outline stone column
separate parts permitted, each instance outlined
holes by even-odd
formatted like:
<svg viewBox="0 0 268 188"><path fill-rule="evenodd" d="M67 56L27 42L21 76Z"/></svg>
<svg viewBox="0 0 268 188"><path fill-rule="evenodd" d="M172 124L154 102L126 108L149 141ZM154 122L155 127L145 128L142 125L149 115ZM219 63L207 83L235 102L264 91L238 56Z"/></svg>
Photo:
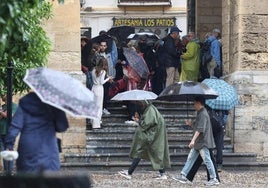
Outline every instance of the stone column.
<svg viewBox="0 0 268 188"><path fill-rule="evenodd" d="M81 71L81 58L80 35L80 2L76 0L64 0L64 4L58 4L57 0L54 1L50 1L53 5L53 17L45 23L45 27L46 31L52 42L52 46L53 48L49 56L48 61L48 67L54 69L69 73L69 74L78 79L85 82L85 77ZM65 133L58 134L57 136L62 139L62 145L63 153L74 152L85 152L86 138L85 131L86 127L85 118L75 118L68 115L68 119L70 127Z"/></svg>
<svg viewBox="0 0 268 188"><path fill-rule="evenodd" d="M240 103L235 110L235 118L233 130L234 146L235 152L253 152L257 153L260 160L268 160L268 82L268 1L264 0L257 1L249 0L223 0L222 3L223 11L222 15L223 31L222 44L223 42L223 58L225 79L236 87L240 98Z"/></svg>

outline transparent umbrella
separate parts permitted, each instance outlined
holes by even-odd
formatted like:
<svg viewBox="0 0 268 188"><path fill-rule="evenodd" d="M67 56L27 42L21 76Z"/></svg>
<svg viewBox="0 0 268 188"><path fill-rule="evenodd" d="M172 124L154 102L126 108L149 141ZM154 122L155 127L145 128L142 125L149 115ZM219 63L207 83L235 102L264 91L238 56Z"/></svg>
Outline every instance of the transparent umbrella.
<svg viewBox="0 0 268 188"><path fill-rule="evenodd" d="M94 94L88 89L78 80L65 73L47 68L41 67L40 68L28 69L25 76L23 80L39 97L43 102L62 110L68 113L73 116L80 117L88 118L92 119L97 118L97 107L94 100Z"/></svg>

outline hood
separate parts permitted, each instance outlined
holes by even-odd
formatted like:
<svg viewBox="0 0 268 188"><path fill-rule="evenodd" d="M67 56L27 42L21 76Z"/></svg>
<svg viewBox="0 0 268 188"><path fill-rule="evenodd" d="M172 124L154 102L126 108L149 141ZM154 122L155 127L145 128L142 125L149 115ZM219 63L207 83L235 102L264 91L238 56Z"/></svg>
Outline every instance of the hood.
<svg viewBox="0 0 268 188"><path fill-rule="evenodd" d="M214 41L215 40L216 40L215 36L209 36L207 40L210 42Z"/></svg>
<svg viewBox="0 0 268 188"><path fill-rule="evenodd" d="M30 92L30 93L26 95L20 99L19 104L22 109L28 113L32 115L38 116L44 114L46 114L48 110L48 105L42 102L39 97L38 97L36 93L32 92Z"/></svg>

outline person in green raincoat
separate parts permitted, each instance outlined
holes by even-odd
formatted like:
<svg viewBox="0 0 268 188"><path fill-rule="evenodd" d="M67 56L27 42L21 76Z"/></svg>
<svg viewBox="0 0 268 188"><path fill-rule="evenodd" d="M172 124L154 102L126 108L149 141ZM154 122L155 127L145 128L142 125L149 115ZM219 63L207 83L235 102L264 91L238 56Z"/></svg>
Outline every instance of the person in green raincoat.
<svg viewBox="0 0 268 188"><path fill-rule="evenodd" d="M134 121L138 122L139 124L136 129L135 133L133 137L132 145L130 153L130 156L133 160L131 165L128 170L124 170L117 172L122 176L128 179L131 179L131 176L135 169L138 165L141 159L144 159L150 161L154 170L159 170L160 175L154 178L159 179L167 179L167 176L165 174L165 169L170 167L170 161L168 141L166 127L165 122L163 117L157 109L153 104L148 104L144 102L141 109L145 109L140 119L138 115L134 117Z"/></svg>
<svg viewBox="0 0 268 188"><path fill-rule="evenodd" d="M182 37L182 41L186 46L186 52L181 55L182 61L182 66L181 70L180 81L187 81L185 80L192 81L198 81L199 76L200 58L200 46L192 39L187 35Z"/></svg>
<svg viewBox="0 0 268 188"><path fill-rule="evenodd" d="M7 119L7 107L6 103L7 97L5 94L3 97L2 95L2 101L5 103L0 107L2 108L0 112L0 152L5 150L4 144L6 135L7 135L8 130ZM4 168L3 168L5 173L10 172L12 173L14 167L14 163L12 160L8 165L8 161L4 160L3 161ZM16 105L13 101L12 104L12 117L16 111L17 107L17 103Z"/></svg>

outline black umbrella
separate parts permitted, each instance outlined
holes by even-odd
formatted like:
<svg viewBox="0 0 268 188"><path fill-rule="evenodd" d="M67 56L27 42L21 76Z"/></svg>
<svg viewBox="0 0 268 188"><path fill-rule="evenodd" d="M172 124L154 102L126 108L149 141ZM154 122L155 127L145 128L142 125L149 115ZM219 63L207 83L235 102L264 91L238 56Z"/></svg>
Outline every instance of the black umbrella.
<svg viewBox="0 0 268 188"><path fill-rule="evenodd" d="M187 101L187 117L188 115L188 101L193 101L196 97L201 95L202 96L206 99L214 99L218 97L218 96L217 92L203 83L190 81L185 81L181 82L177 82L165 88L159 95L157 99L157 100L172 101Z"/></svg>
<svg viewBox="0 0 268 188"><path fill-rule="evenodd" d="M145 36L147 39L156 41L160 39L160 38L157 34L149 32L142 32L138 33L130 34L127 38L127 39L134 40L138 40Z"/></svg>
<svg viewBox="0 0 268 188"><path fill-rule="evenodd" d="M118 41L118 47L122 47L122 43L127 41L128 40L127 38L130 34L135 33L135 28L130 26L116 26L118 27L113 27L110 29L109 29L107 33L108 35L116 37L116 38Z"/></svg>
<svg viewBox="0 0 268 188"><path fill-rule="evenodd" d="M193 101L195 97L201 95L206 99L213 99L217 98L218 95L216 91L206 85L206 84L198 82L189 81L185 81L183 82L177 82L169 86L162 91L158 97L157 100L177 101L189 101L189 100Z"/></svg>

